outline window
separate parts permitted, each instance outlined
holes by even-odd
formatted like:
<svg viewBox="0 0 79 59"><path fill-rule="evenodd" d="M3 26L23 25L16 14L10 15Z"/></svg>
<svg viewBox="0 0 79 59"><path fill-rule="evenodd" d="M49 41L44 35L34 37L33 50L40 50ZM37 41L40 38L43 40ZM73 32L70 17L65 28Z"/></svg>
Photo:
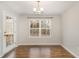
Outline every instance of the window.
<svg viewBox="0 0 79 59"><path fill-rule="evenodd" d="M39 25L39 21L37 20L31 20L30 25L30 36L39 36L39 27L40 29Z"/></svg>
<svg viewBox="0 0 79 59"><path fill-rule="evenodd" d="M43 19L31 19L30 22L30 36L36 37L35 36L37 37L42 36L46 36L44 37L49 36L50 36L50 19L45 19L47 20Z"/></svg>

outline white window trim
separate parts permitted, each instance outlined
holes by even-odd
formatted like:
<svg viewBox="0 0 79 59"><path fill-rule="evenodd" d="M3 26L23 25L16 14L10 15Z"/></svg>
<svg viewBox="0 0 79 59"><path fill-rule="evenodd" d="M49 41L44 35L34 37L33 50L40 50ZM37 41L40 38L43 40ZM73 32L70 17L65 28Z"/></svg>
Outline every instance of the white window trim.
<svg viewBox="0 0 79 59"><path fill-rule="evenodd" d="M51 18L50 19L29 19L29 38L50 38L52 33L51 31L51 20L53 20ZM39 28L34 28L34 29L40 29L39 31L39 36L32 36L30 35L30 30L31 28L30 28L30 23L31 23L30 21L32 20L41 20L39 21L40 25L39 25ZM41 35L41 22L42 20L49 20L50 23L50 28L44 28L44 29L49 29L50 30L50 35L47 36L43 36ZM32 28L33 29L33 28ZM43 28L42 28L43 29Z"/></svg>

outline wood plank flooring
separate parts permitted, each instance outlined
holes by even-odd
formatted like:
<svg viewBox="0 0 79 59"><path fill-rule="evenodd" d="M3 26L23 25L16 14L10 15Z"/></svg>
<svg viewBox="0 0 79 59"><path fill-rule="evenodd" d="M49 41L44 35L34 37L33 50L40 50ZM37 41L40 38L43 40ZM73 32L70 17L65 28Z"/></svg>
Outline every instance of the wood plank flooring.
<svg viewBox="0 0 79 59"><path fill-rule="evenodd" d="M14 50L15 54L15 56L13 57L18 58L74 58L74 56L67 51L61 46L60 45L50 46L45 45L47 46L42 45L44 46L40 45L30 45L28 46L19 46Z"/></svg>
<svg viewBox="0 0 79 59"><path fill-rule="evenodd" d="M38 45L34 46L20 46L16 48L16 57L19 58L73 58L75 56L72 55L62 47L58 45L59 46L41 46Z"/></svg>

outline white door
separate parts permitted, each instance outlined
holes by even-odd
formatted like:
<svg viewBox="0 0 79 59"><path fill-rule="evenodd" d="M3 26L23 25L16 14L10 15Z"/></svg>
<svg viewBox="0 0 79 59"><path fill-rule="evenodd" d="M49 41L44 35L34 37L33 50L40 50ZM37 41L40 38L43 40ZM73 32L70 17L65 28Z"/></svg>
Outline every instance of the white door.
<svg viewBox="0 0 79 59"><path fill-rule="evenodd" d="M14 26L15 22L14 24L15 20L14 18L9 16L5 16L3 23L3 54L7 53L8 52L14 48L15 48L15 36L14 32L15 28Z"/></svg>

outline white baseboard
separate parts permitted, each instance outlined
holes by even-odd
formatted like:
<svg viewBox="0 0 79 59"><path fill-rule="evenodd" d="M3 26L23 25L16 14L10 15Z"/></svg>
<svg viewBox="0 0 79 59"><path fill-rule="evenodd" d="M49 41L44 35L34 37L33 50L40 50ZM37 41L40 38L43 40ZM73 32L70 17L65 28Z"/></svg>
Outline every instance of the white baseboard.
<svg viewBox="0 0 79 59"><path fill-rule="evenodd" d="M27 44L18 44L18 46L21 45L62 45L59 43L31 43Z"/></svg>
<svg viewBox="0 0 79 59"><path fill-rule="evenodd" d="M74 56L77 58L79 58L79 56L78 56L69 49L63 45L61 43L61 46Z"/></svg>

